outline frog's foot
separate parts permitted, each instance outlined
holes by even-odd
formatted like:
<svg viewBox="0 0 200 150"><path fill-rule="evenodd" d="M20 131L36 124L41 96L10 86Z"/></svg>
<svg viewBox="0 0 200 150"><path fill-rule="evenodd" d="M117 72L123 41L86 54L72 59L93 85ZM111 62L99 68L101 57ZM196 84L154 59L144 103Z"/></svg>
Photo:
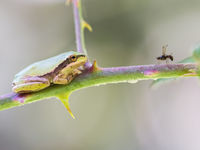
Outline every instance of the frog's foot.
<svg viewBox="0 0 200 150"><path fill-rule="evenodd" d="M12 84L15 86L13 86L12 90L16 93L26 93L35 92L43 89L49 86L50 86L50 84L49 80L45 79L47 78L31 77L29 77L23 80L24 83L18 84L15 85L15 83Z"/></svg>
<svg viewBox="0 0 200 150"><path fill-rule="evenodd" d="M81 71L77 69L76 69L70 74L68 74L66 78L65 76L67 75L57 75L53 80L53 83L56 84L67 84L71 82L75 77L81 73Z"/></svg>
<svg viewBox="0 0 200 150"><path fill-rule="evenodd" d="M73 74L68 75L65 79L65 77L59 75L54 78L53 81L54 84L66 84L70 83L73 79Z"/></svg>

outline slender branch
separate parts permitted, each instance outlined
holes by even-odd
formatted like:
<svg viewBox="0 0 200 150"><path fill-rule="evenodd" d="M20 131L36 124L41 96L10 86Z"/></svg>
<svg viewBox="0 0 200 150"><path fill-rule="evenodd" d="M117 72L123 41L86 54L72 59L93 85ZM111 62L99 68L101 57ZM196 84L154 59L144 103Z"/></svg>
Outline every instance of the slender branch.
<svg viewBox="0 0 200 150"><path fill-rule="evenodd" d="M152 65L130 66L124 67L102 68L98 68L94 63L91 68L87 70L82 74L73 80L70 84L66 85L54 85L44 90L38 92L26 94L17 94L13 93L5 95L0 97L0 110L2 110L30 103L51 97L57 97L63 94L71 94L71 92L84 88L89 87L108 84L111 83L120 83L125 82L134 83L138 81L143 80L162 78L170 78L187 77L198 76L197 72L198 70L198 65L193 63L194 64L179 64L157 65Z"/></svg>
<svg viewBox="0 0 200 150"><path fill-rule="evenodd" d="M81 53L83 53L87 55L87 52L85 46L84 36L84 32L83 21L84 21L82 15L81 0L75 0L71 1L73 2L73 7L74 17L75 29L76 39L77 51Z"/></svg>

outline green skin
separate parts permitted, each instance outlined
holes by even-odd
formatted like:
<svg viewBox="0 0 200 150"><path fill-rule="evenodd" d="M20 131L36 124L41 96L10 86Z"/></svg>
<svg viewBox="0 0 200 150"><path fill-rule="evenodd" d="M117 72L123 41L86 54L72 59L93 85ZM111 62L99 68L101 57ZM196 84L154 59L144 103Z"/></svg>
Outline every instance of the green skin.
<svg viewBox="0 0 200 150"><path fill-rule="evenodd" d="M52 84L69 84L77 75L81 73L80 67L83 67L84 65L87 61L87 57L84 55L80 53L72 51L70 51L50 58L48 59L37 62L27 67L14 76L15 77L13 81L13 89L12 87L13 92L18 93L26 93L39 91L50 86Z"/></svg>

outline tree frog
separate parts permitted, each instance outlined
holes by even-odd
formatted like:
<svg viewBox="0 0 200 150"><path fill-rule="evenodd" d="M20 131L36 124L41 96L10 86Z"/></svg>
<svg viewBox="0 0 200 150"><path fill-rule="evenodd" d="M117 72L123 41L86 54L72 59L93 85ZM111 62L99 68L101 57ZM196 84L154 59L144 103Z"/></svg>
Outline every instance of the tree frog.
<svg viewBox="0 0 200 150"><path fill-rule="evenodd" d="M63 53L59 55L40 61L32 64L27 67L15 75L12 85L13 85L12 90L16 93L26 93L39 91L50 86L52 84L69 84L77 75L81 73L81 69L87 61L87 56L78 52L70 51L69 52Z"/></svg>

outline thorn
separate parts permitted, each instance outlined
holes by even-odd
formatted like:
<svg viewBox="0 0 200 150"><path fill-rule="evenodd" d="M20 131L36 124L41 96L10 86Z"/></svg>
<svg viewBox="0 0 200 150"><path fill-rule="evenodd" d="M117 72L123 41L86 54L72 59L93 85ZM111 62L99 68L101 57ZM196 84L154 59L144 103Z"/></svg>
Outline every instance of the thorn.
<svg viewBox="0 0 200 150"><path fill-rule="evenodd" d="M92 27L85 21L83 19L82 23L82 27L83 29L86 28L91 32L93 31Z"/></svg>
<svg viewBox="0 0 200 150"><path fill-rule="evenodd" d="M98 61L94 60L93 65L94 68L98 68L97 62Z"/></svg>
<svg viewBox="0 0 200 150"><path fill-rule="evenodd" d="M92 66L92 71L95 72L95 71L99 71L100 69L97 64L97 61L95 59Z"/></svg>
<svg viewBox="0 0 200 150"><path fill-rule="evenodd" d="M59 95L58 97L64 105L73 119L75 119L75 117L72 112L70 108L68 96L69 98L69 95Z"/></svg>
<svg viewBox="0 0 200 150"><path fill-rule="evenodd" d="M73 0L66 0L65 5L69 6L70 4L70 2L71 4Z"/></svg>
<svg viewBox="0 0 200 150"><path fill-rule="evenodd" d="M74 1L76 3L74 3L77 8L78 8L80 3L79 0L66 0L65 4L68 6Z"/></svg>

